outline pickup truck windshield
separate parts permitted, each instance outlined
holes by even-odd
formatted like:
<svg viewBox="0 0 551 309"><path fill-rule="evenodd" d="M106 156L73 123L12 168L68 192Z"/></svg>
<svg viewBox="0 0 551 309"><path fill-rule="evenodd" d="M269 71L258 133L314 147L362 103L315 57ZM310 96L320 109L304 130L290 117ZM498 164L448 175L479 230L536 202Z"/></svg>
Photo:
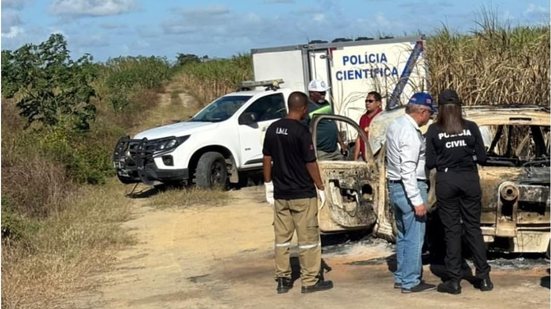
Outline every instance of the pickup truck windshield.
<svg viewBox="0 0 551 309"><path fill-rule="evenodd" d="M224 96L214 101L194 116L190 121L217 122L223 121L229 118L247 101L252 97L250 96Z"/></svg>

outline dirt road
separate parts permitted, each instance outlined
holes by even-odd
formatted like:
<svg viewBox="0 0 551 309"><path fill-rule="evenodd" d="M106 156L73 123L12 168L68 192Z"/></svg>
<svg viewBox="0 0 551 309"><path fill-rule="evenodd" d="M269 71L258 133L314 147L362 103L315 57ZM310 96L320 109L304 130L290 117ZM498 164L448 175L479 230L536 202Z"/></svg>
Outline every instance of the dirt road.
<svg viewBox="0 0 551 309"><path fill-rule="evenodd" d="M273 247L272 211L268 204L263 202L263 187L249 187L231 193L235 199L228 205L221 207L200 206L184 209L157 210L141 206L139 200L128 200L135 204L135 218L125 224L139 240L136 245L118 253L115 270L105 274L97 274L101 283L96 291L88 291L74 298L68 307L89 308L442 308L550 308L548 266L545 262L533 263L525 267L492 264L495 291L482 293L463 280L463 293L457 296L445 295L434 291L405 295L392 288L392 275L385 260L392 255L393 246L383 241L359 242L324 248L323 259L334 269L326 275L336 284L332 290L304 295L300 293L300 280L295 281L295 286L288 294L276 295L273 278ZM425 267L425 279L430 283L437 283L438 279Z"/></svg>

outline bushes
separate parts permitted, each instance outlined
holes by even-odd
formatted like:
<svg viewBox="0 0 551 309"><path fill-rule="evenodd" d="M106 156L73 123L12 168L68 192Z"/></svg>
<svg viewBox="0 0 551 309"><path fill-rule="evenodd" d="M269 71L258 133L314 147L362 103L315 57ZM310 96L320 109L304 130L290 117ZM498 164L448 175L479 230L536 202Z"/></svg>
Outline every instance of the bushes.
<svg viewBox="0 0 551 309"><path fill-rule="evenodd" d="M95 117L95 106L90 103L90 99L95 96L95 91L88 83L95 78L95 67L91 62L91 55L85 55L75 61L71 60L65 39L59 34L52 34L48 40L38 45L27 44L13 52L9 51L2 51L2 86L5 90L3 95L10 98L14 97L20 110L19 114L27 119L29 125L36 122L44 126L54 126L62 122L68 123L72 128L79 130L85 130L89 128L89 124Z"/></svg>
<svg viewBox="0 0 551 309"><path fill-rule="evenodd" d="M39 137L33 134L4 134L2 140L3 155L2 162L2 199L7 198L10 202L10 209L22 215L45 217L59 210L59 201L63 200L74 188L72 182L67 176L63 163L49 159L41 149ZM61 145L57 151L61 153L63 149Z"/></svg>

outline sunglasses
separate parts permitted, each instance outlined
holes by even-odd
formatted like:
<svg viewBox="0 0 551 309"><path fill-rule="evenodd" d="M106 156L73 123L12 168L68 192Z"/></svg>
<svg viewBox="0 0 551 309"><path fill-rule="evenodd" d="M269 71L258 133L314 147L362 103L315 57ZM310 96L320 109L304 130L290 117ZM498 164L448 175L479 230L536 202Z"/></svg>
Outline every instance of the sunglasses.
<svg viewBox="0 0 551 309"><path fill-rule="evenodd" d="M326 94L325 90L324 92L317 92L321 95L326 95Z"/></svg>
<svg viewBox="0 0 551 309"><path fill-rule="evenodd" d="M367 103L371 103L376 102L376 100L370 99L366 99L365 102Z"/></svg>

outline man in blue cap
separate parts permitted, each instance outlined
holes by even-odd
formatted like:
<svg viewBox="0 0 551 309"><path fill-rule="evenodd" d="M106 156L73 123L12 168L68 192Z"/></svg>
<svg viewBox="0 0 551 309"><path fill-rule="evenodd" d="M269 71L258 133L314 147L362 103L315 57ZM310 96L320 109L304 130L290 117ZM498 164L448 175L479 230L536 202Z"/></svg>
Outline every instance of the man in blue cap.
<svg viewBox="0 0 551 309"><path fill-rule="evenodd" d="M396 250L397 268L394 274L394 288L400 288L402 293L412 293L433 289L435 285L425 283L422 279L422 262L421 257L425 231L425 227L427 208L427 195L428 187L425 169L425 140L421 132L420 127L428 123L431 116L435 111L432 98L428 93L418 92L411 97L405 109L406 114L396 119L388 128L386 135L386 144L387 184L391 204L393 207L397 229L396 242Z"/></svg>

